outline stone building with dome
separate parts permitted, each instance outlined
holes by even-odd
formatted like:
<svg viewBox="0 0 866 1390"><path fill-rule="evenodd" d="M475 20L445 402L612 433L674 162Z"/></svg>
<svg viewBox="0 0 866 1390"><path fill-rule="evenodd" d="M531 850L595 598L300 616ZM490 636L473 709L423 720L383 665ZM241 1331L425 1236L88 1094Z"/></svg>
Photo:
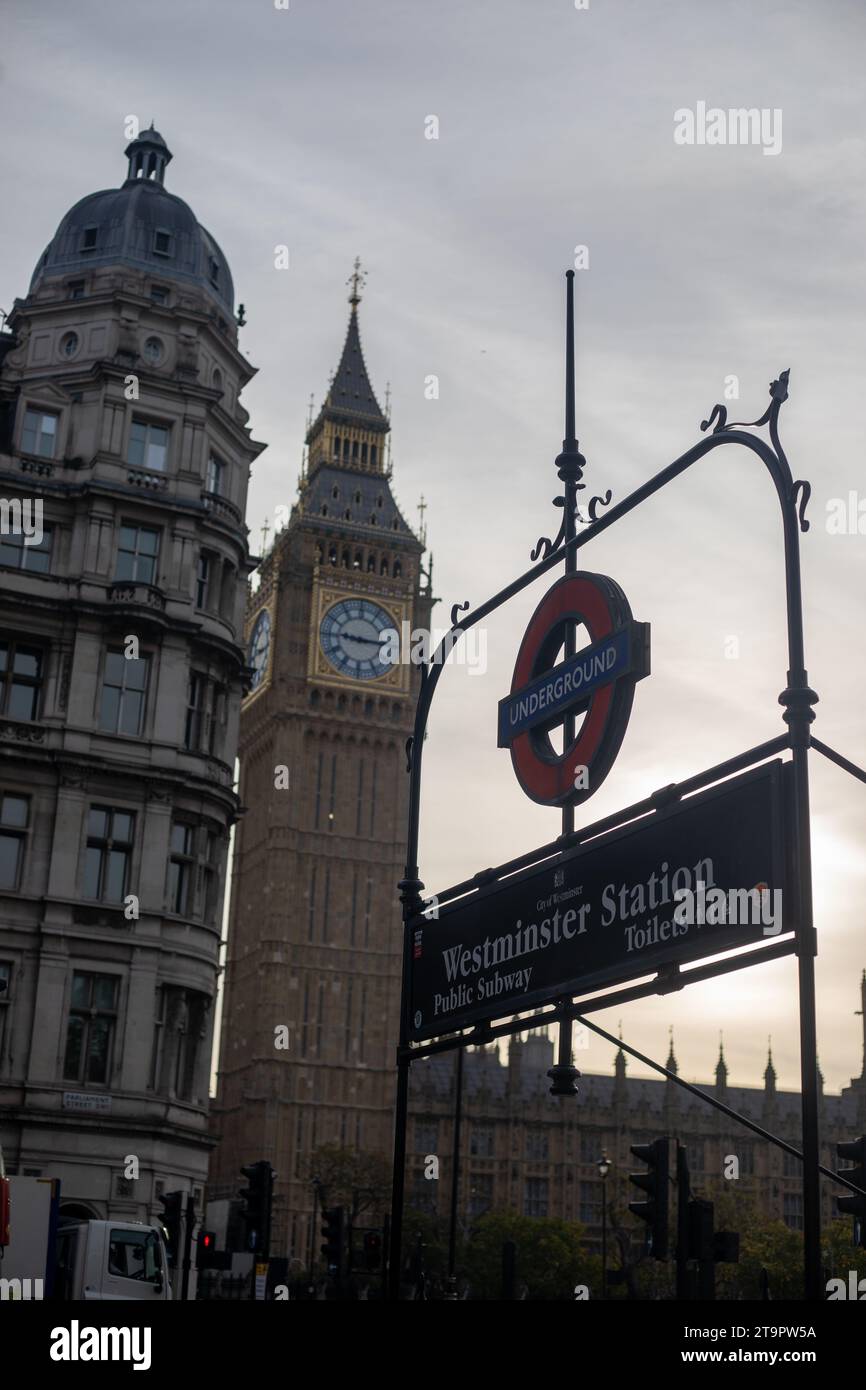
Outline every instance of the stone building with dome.
<svg viewBox="0 0 866 1390"><path fill-rule="evenodd" d="M224 253L184 201L164 187L171 151L153 127L130 142L122 184L84 197L62 219L0 335L0 492L4 501L0 542L0 1142L8 1172L59 1177L65 1212L146 1220L159 1213L159 1194L178 1189L200 1197L209 1161L208 1092L228 836L239 805L233 784L240 701L246 678L243 632L245 581L251 565L244 515L250 467L264 446L253 440L239 395L255 371L239 350L232 278Z"/></svg>

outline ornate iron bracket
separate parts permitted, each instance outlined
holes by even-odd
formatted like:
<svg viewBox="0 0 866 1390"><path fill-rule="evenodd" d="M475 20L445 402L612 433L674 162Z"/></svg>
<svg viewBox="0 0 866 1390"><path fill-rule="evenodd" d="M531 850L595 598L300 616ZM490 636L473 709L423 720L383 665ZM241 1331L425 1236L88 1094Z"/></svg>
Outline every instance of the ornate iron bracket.
<svg viewBox="0 0 866 1390"><path fill-rule="evenodd" d="M611 503L612 497L612 492L609 488L603 496L594 496L590 501L587 508L588 514L588 521L591 525L598 520L597 509L599 506L606 507Z"/></svg>
<svg viewBox="0 0 866 1390"><path fill-rule="evenodd" d="M770 404L760 418L751 422L727 422L727 407L717 402L708 419L701 422L701 431L705 432L713 422L718 421L712 433L716 434L726 429L743 428L758 428L771 421L774 413L788 397L788 385L790 369L786 369L770 385Z"/></svg>
<svg viewBox="0 0 866 1390"><path fill-rule="evenodd" d="M567 518L565 510L566 504L565 495L553 498L553 505L563 509L563 518L556 536L552 542L547 536L540 537L530 553L530 558L533 563L540 558L545 560L562 545L565 538L567 523ZM573 512L575 521L580 520L576 504ZM575 488L581 490L586 486L581 483L576 483Z"/></svg>
<svg viewBox="0 0 866 1390"><path fill-rule="evenodd" d="M810 523L805 517L805 512L811 496L811 485L807 480L797 479L793 484L791 501L798 509L799 522L801 531L806 533L810 528Z"/></svg>

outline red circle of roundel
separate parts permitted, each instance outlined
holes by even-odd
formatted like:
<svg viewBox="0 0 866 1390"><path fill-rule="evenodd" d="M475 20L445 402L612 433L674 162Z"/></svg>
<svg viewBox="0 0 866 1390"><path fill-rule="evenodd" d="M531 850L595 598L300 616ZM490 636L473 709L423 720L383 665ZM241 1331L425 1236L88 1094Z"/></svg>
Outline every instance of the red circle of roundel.
<svg viewBox="0 0 866 1390"><path fill-rule="evenodd" d="M603 686L591 694L581 727L569 747L560 754L555 753L546 734L531 730L519 734L511 741L511 755L515 773L525 793L539 804L556 805L577 804L598 789L611 767L622 742L633 698L634 678L622 677ZM555 583L539 604L525 632L515 663L511 689L513 695L552 666L552 645L558 647L557 635L568 618L587 627L593 645L631 620L631 611L622 589L607 576L585 573L565 576ZM575 770L579 765L588 768L588 788L575 789Z"/></svg>

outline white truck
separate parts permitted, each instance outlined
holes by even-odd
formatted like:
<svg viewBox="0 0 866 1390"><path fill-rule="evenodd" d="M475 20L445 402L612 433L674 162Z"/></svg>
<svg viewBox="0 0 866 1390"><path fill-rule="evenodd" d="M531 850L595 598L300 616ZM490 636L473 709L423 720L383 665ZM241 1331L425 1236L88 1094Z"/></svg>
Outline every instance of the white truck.
<svg viewBox="0 0 866 1390"><path fill-rule="evenodd" d="M65 1220L59 1216L59 1180L31 1177L9 1177L9 1244L0 1246L0 1300L36 1299L73 1300L131 1300L164 1301L171 1299L171 1283L163 1234L160 1226L119 1220Z"/></svg>

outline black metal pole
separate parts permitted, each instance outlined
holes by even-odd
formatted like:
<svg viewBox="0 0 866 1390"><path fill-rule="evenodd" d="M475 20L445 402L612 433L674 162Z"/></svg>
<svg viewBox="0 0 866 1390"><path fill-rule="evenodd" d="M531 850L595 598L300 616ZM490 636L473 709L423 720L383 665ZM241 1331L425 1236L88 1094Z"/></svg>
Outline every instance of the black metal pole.
<svg viewBox="0 0 866 1390"><path fill-rule="evenodd" d="M575 435L575 356L574 333L574 271L569 269L566 273L567 287L566 306L565 434L562 453L557 460L558 474L564 485L564 543L574 540L576 532L577 483L582 474L583 462ZM565 659L576 653L575 623L568 621L565 631ZM564 720L563 749L567 749L574 740L575 716L570 712ZM562 834L568 834L574 829L574 806L568 805L562 808ZM577 573L577 551L572 547L566 552L565 573L569 575ZM560 1063L570 1061L570 1047L568 1059L560 1056Z"/></svg>
<svg viewBox="0 0 866 1390"><path fill-rule="evenodd" d="M688 1276L688 1247L690 1178L685 1147L677 1139L677 1232L676 1255L676 1297L678 1301L687 1301L689 1289Z"/></svg>
<svg viewBox="0 0 866 1390"><path fill-rule="evenodd" d="M796 501L798 486L793 483L782 500L785 548L789 659L788 682L779 699L790 731L794 778L794 811L793 846L796 881L796 925L799 989L803 1178L804 1276L806 1300L819 1301L823 1299L821 1252L819 1093L817 1073L817 1037L814 959L818 950L813 920L808 750L817 694L809 687L805 663L799 538L800 527ZM768 416L771 439L784 472L790 479L790 470L778 436L778 412L788 390L785 383L784 395L776 394Z"/></svg>
<svg viewBox="0 0 866 1390"><path fill-rule="evenodd" d="M503 1301L514 1301L516 1296L516 1245L514 1241L508 1240L502 1243L502 1295Z"/></svg>
<svg viewBox="0 0 866 1390"><path fill-rule="evenodd" d="M455 1095L452 1158L452 1177L450 1199L447 1298L452 1301L457 1301L456 1270L456 1244L459 1196L460 1172L460 1154L465 1048L459 1047L456 1054L455 1069Z"/></svg>
<svg viewBox="0 0 866 1390"><path fill-rule="evenodd" d="M188 1296L191 1261L191 1254L192 1234L195 1221L195 1208L192 1196L187 1195L184 1240L182 1270L181 1300L186 1301Z"/></svg>
<svg viewBox="0 0 866 1390"><path fill-rule="evenodd" d="M578 484L585 461L580 454L576 435L574 301L574 271L569 269L566 273L566 360L565 383L565 427L562 450L556 461L558 475L563 484L563 538L566 545L576 537L577 525L576 517ZM573 1021L564 1017L560 1022L556 1065L549 1074L552 1082L551 1093L555 1095L575 1095L577 1074L573 1067ZM565 625L564 640L564 655L567 660L576 654L576 631L574 622L568 620ZM574 742L576 720L573 713L567 713L563 723L563 752ZM574 830L574 805L568 804L561 809L562 836L571 835ZM574 575L577 571L577 550L572 547L566 551L565 575Z"/></svg>
<svg viewBox="0 0 866 1390"><path fill-rule="evenodd" d="M602 1180L602 1299L606 1300L608 1296L607 1283L607 1239L606 1190L607 1176L606 1173Z"/></svg>
<svg viewBox="0 0 866 1390"><path fill-rule="evenodd" d="M400 1292L402 1259L401 1255L405 1174L406 1138L410 1068L410 1058L401 1053L398 1059L397 1092L396 1096L394 1158L388 1263L388 1296L391 1301L398 1301Z"/></svg>
<svg viewBox="0 0 866 1390"><path fill-rule="evenodd" d="M380 1297L384 1300L387 1298L388 1290L388 1265L390 1242L390 1215L386 1213L383 1220L383 1239L381 1281Z"/></svg>

